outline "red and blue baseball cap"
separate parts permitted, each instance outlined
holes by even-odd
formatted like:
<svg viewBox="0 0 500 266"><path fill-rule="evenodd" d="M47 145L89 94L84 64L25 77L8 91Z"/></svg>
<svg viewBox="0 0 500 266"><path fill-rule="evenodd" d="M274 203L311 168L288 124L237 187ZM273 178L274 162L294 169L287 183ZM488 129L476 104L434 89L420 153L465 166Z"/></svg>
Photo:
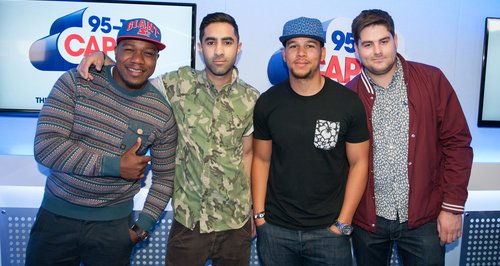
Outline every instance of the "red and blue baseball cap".
<svg viewBox="0 0 500 266"><path fill-rule="evenodd" d="M121 40L128 39L135 39L147 41L155 44L160 51L164 49L167 46L161 42L161 33L159 28L155 24L148 20L143 18L136 18L125 21L122 26L118 33L116 40L118 44Z"/></svg>

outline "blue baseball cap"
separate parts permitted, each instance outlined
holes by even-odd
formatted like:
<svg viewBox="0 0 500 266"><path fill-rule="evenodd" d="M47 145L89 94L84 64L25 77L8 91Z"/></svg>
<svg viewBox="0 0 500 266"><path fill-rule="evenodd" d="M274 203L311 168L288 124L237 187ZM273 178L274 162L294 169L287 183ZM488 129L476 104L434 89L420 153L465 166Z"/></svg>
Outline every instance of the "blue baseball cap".
<svg viewBox="0 0 500 266"><path fill-rule="evenodd" d="M136 18L125 21L122 26L117 35L117 43L124 39L135 39L147 41L155 44L160 51L164 49L167 46L161 42L161 33L159 29L155 24L148 20L143 18Z"/></svg>
<svg viewBox="0 0 500 266"><path fill-rule="evenodd" d="M322 23L317 19L304 17L300 17L286 22L283 28L283 33L279 40L285 45L287 41L293 38L300 37L304 37L311 38L317 40L323 44L325 43L325 40Z"/></svg>

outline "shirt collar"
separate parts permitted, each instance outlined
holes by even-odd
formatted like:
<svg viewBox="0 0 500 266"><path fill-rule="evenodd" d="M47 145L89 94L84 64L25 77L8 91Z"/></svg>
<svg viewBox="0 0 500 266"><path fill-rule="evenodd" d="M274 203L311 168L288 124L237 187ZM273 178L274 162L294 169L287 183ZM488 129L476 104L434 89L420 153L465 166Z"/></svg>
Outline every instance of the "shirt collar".
<svg viewBox="0 0 500 266"><path fill-rule="evenodd" d="M227 91L225 90L229 91L233 89L237 83L238 81L239 71L237 67L233 65L231 82L225 85L221 88L220 92ZM206 73L206 70L202 71L202 77L201 75L202 81L203 83L208 84L209 84L209 88L215 91L217 91L215 88L215 87L212 82L212 81L209 80Z"/></svg>
<svg viewBox="0 0 500 266"><path fill-rule="evenodd" d="M400 57L396 57L396 70L393 75L391 81L388 86L387 88L391 88L396 84L402 83L399 81L404 78L403 75L403 70L401 62L399 58ZM370 84L375 88L384 88L379 85L372 79L370 75L366 75L366 77Z"/></svg>

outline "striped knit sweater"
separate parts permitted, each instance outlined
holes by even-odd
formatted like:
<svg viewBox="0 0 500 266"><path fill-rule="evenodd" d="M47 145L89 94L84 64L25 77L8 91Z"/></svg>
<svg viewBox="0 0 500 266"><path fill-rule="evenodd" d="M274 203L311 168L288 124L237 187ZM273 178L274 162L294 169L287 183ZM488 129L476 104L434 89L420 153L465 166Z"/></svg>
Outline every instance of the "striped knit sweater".
<svg viewBox="0 0 500 266"><path fill-rule="evenodd" d="M112 220L126 217L132 213L134 195L140 190L141 180L128 180L120 177L120 156L134 144L139 136L143 140L137 155L144 155L149 148L151 157L152 183L147 196L144 207L135 224L148 231L162 213L172 195L177 137L177 126L170 106L163 96L149 83L144 89L133 91L126 90L115 83L111 75L111 67L104 67L102 72L91 71L94 78L91 82L84 79L73 69L63 74L56 82L40 113L35 137L34 148L35 160L52 170L47 179L42 207L56 214L81 220L102 221Z"/></svg>

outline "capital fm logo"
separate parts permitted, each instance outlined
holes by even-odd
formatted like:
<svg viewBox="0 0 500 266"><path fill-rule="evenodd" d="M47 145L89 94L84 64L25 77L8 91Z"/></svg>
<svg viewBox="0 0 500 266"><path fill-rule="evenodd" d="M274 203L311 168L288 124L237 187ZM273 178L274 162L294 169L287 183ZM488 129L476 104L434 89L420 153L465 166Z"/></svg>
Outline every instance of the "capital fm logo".
<svg viewBox="0 0 500 266"><path fill-rule="evenodd" d="M96 51L113 52L116 42L116 33L112 31L118 31L122 26L124 19L113 19L109 17L92 14L84 14L89 8L82 9L56 19L51 26L48 35L34 42L31 46L29 52L29 58L32 65L39 70L46 71L64 71L77 66L84 56L88 55Z"/></svg>
<svg viewBox="0 0 500 266"><path fill-rule="evenodd" d="M326 53L325 60L320 65L320 71L322 75L337 81L342 84L346 84L361 72L361 65L355 55L354 42L354 38L351 29L352 19L341 17L322 22L325 38L325 43ZM288 69L286 64L282 58L282 47L273 54L269 60L267 70L268 78L271 84L275 85L288 78ZM403 37L397 33L398 37L398 44L397 49L399 53L405 56L404 51L405 42Z"/></svg>
<svg viewBox="0 0 500 266"><path fill-rule="evenodd" d="M353 35L351 32L351 19L341 17L327 21L322 23L325 35L325 43L326 53L325 60L321 62L320 69L321 74L335 80L340 83L344 84L348 82L361 71L361 66L355 56ZM267 71L269 80L271 84L275 85L288 78L288 69L286 64L282 58L282 47L272 55L269 61Z"/></svg>

